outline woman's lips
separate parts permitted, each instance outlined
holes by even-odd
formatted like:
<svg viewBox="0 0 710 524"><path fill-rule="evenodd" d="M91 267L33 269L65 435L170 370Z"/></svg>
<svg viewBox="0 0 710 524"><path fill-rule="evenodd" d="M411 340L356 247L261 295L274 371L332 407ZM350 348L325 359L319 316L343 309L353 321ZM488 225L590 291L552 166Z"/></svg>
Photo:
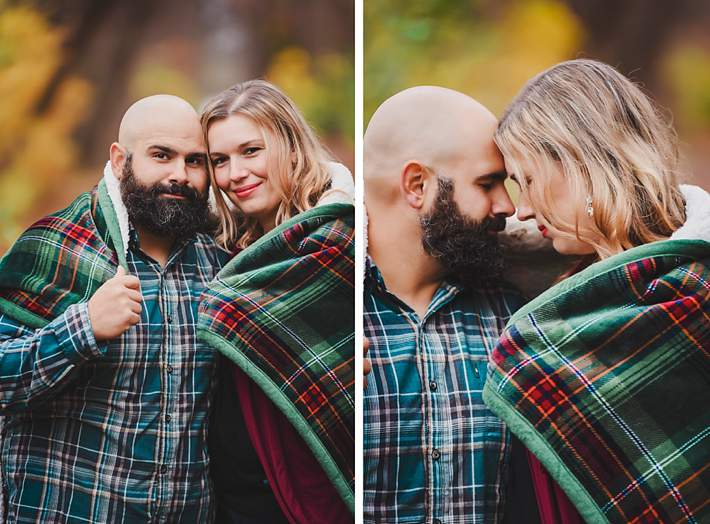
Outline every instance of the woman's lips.
<svg viewBox="0 0 710 524"><path fill-rule="evenodd" d="M262 182L256 182L258 183L243 186L235 190L235 194L238 198L242 199L247 197L253 193Z"/></svg>
<svg viewBox="0 0 710 524"><path fill-rule="evenodd" d="M548 234L548 232L547 228L543 225L538 225L538 229L539 229L543 236L543 237L547 238Z"/></svg>

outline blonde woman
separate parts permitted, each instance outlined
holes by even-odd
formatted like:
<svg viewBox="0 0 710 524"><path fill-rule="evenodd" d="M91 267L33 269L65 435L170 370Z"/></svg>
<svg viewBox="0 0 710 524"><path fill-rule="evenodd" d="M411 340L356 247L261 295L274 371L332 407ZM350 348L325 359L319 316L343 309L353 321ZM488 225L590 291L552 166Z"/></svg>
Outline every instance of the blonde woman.
<svg viewBox="0 0 710 524"><path fill-rule="evenodd" d="M587 522L704 522L710 520L710 441L710 363L710 196L700 188L679 185L675 134L646 95L632 82L606 64L589 60L574 60L556 65L529 81L504 114L495 137L509 174L520 185L519 219L535 219L541 232L561 254L578 255L583 261L558 284L515 313L492 356L493 365L484 392L484 399L537 458L530 461L543 522L575 522L578 518L544 476L539 460Z"/></svg>
<svg viewBox="0 0 710 524"><path fill-rule="evenodd" d="M353 381L354 327L352 178L340 164L333 164L292 101L270 83L260 80L237 84L209 101L202 114L202 124L208 144L212 180L220 222L218 242L234 255L205 295L201 306L198 336L221 352L218 389L210 429L211 466L217 500L217 522L248 523L330 523L351 522L354 458Z"/></svg>

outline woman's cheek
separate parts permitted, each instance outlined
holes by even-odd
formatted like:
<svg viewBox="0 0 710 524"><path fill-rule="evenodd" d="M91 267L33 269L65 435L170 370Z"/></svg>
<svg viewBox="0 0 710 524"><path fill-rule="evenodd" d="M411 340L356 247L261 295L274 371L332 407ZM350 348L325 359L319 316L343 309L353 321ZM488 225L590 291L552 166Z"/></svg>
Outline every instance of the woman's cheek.
<svg viewBox="0 0 710 524"><path fill-rule="evenodd" d="M220 166L220 167L215 168L215 177L218 187L224 191L226 191L229 189L230 183L228 170Z"/></svg>

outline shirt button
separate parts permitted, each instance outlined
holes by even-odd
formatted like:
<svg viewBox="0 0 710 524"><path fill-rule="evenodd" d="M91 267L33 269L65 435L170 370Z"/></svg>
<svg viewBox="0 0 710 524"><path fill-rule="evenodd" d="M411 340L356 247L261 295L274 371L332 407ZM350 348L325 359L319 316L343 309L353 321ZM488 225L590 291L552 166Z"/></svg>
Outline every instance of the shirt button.
<svg viewBox="0 0 710 524"><path fill-rule="evenodd" d="M168 314L167 317L167 321L170 325L172 323L173 319L172 315Z"/></svg>
<svg viewBox="0 0 710 524"><path fill-rule="evenodd" d="M168 374L172 374L174 370L174 369L169 363L166 367L166 370Z"/></svg>
<svg viewBox="0 0 710 524"><path fill-rule="evenodd" d="M168 469L167 465L161 465L160 470L161 474L165 474L166 473Z"/></svg>
<svg viewBox="0 0 710 524"><path fill-rule="evenodd" d="M170 416L169 414L165 416L165 419L168 424L171 420L171 414Z"/></svg>
<svg viewBox="0 0 710 524"><path fill-rule="evenodd" d="M433 524L442 524L442 520L438 518L436 518L433 520Z"/></svg>
<svg viewBox="0 0 710 524"><path fill-rule="evenodd" d="M438 449L434 449L431 454L432 459L436 461L437 460L440 458L441 454L439 450Z"/></svg>
<svg viewBox="0 0 710 524"><path fill-rule="evenodd" d="M434 381L430 381L429 385L430 391L434 392L437 391L438 387L437 383Z"/></svg>

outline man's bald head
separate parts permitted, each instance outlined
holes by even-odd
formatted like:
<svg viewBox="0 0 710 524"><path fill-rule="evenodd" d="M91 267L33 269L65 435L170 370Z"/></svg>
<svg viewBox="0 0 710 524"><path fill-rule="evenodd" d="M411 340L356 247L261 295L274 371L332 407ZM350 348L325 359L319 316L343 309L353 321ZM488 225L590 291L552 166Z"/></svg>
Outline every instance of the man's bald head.
<svg viewBox="0 0 710 524"><path fill-rule="evenodd" d="M208 201L209 180L207 166L207 151L198 115L190 104L179 97L168 95L156 95L139 100L130 106L121 121L118 140L110 146L110 160L112 172L119 181L120 192L130 221L140 234L148 232L161 238L169 239L190 237L197 232L209 229L211 222Z"/></svg>
<svg viewBox="0 0 710 524"><path fill-rule="evenodd" d="M118 142L131 151L138 142L155 135L177 135L185 137L202 137L202 133L198 115L193 107L186 101L176 96L160 94L147 97L139 100L132 104L123 116L120 126Z"/></svg>
<svg viewBox="0 0 710 524"><path fill-rule="evenodd" d="M364 144L364 170L366 182L382 196L393 191L399 183L399 175L407 163L414 161L433 168L440 168L452 171L479 159L490 156L496 150L493 137L497 124L497 119L489 110L469 96L447 88L428 86L418 86L399 92L384 102L373 115L366 130Z"/></svg>
<svg viewBox="0 0 710 524"><path fill-rule="evenodd" d="M139 100L130 106L124 115L119 128L119 139L111 145L109 153L112 172L124 185L124 178L134 177L136 187L151 188L160 188L163 193L165 188L176 187L188 188L195 191L196 195L205 195L209 184L207 164L207 150L198 114L189 103L178 97L170 95L154 95Z"/></svg>
<svg viewBox="0 0 710 524"><path fill-rule="evenodd" d="M439 280L443 274L453 274L463 282L474 284L477 278L494 276L501 262L495 233L502 228L514 209L504 185L506 176L503 159L493 140L497 124L495 116L479 103L463 93L439 87L422 86L405 90L391 97L380 106L370 120L364 142L365 201L368 213L369 252L376 264L390 265L389 277L397 281L399 274L410 268L409 283L402 288L411 292L412 284ZM406 264L399 259L406 252Z"/></svg>

